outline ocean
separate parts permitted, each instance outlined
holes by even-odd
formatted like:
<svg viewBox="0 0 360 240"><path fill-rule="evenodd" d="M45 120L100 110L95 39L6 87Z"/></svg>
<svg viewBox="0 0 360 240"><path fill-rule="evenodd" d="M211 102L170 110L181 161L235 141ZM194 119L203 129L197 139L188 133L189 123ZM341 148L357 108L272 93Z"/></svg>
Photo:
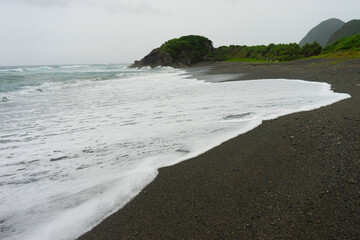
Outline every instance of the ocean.
<svg viewBox="0 0 360 240"><path fill-rule="evenodd" d="M197 80L184 71L167 67L132 69L120 64L97 65L20 66L16 67L0 67L0 240L74 239L88 231L108 216L121 208L134 197L157 176L159 168L172 165L196 156L238 135L257 127L264 121L295 112L312 110L351 97L347 94L333 93L329 84L297 80L275 79L213 83Z"/></svg>

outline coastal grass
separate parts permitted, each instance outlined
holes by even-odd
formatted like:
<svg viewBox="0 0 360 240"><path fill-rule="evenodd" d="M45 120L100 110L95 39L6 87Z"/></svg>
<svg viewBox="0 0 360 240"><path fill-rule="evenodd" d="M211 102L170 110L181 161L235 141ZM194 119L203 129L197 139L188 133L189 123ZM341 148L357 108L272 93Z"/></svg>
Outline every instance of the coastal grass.
<svg viewBox="0 0 360 240"><path fill-rule="evenodd" d="M320 59L329 60L331 61L326 61L322 63L315 63L309 64L314 66L325 65L334 65L343 63L351 60L360 59L360 51L355 51L351 50L349 51L343 51L328 53L319 55L319 56L310 57L309 59Z"/></svg>
<svg viewBox="0 0 360 240"><path fill-rule="evenodd" d="M260 59L254 58L238 58L235 57L225 60L225 62L243 62L260 63L271 63L271 61L267 60Z"/></svg>
<svg viewBox="0 0 360 240"><path fill-rule="evenodd" d="M323 53L319 55L315 56L301 58L296 60L315 59L321 58L326 59L332 59L335 61L327 62L327 64L336 64L343 61L360 58L360 50L349 50L347 51L340 51L328 53ZM253 58L240 58L234 57L223 61L226 62L234 62L255 63L266 63L268 64L280 62L288 62L293 60L275 61L268 60Z"/></svg>
<svg viewBox="0 0 360 240"><path fill-rule="evenodd" d="M317 56L309 57L312 58L321 58L338 59L355 59L360 57L360 50L350 50L346 51L340 51L328 53L325 53Z"/></svg>

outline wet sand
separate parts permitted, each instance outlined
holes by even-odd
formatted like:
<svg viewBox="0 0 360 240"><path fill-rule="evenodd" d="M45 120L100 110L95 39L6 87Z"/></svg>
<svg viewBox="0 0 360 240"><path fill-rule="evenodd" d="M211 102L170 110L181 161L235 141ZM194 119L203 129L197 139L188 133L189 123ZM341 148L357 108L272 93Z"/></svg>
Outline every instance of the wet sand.
<svg viewBox="0 0 360 240"><path fill-rule="evenodd" d="M335 91L349 93L352 97L332 105L311 111L293 114L265 122L253 130L228 141L200 156L170 167L160 169L157 178L151 183L134 199L123 208L106 219L92 230L78 239L184 239L360 239L360 69L360 59L345 60L333 59L311 59L285 63L263 64L233 63L203 63L187 70L193 75L209 81L276 78L297 79L330 83ZM236 74L240 74L235 78L226 79L217 74Z"/></svg>

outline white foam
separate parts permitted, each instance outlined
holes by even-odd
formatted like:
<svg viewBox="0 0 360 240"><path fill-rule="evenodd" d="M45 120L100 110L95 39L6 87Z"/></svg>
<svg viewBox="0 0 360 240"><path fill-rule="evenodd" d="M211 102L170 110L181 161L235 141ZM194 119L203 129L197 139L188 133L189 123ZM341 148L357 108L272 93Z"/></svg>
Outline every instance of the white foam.
<svg viewBox="0 0 360 240"><path fill-rule="evenodd" d="M0 72L23 72L25 71L21 68L15 68L11 69L0 69Z"/></svg>
<svg viewBox="0 0 360 240"><path fill-rule="evenodd" d="M43 67L28 68L24 68L28 71L32 71L45 70L51 70L54 68L46 66L41 66Z"/></svg>
<svg viewBox="0 0 360 240"><path fill-rule="evenodd" d="M110 214L118 210L155 178L158 168L171 165L196 156L218 145L227 140L254 128L264 120L271 119L294 112L311 110L350 97L349 95L331 92L329 84L290 80L258 80L220 83L214 84L187 78L183 71L166 68L137 70L137 74L121 79L102 81L79 80L69 83L62 82L46 83L40 86L44 91L39 94L34 87L11 93L11 100L1 106L0 139L0 217L1 239L74 239L94 226ZM135 70L123 69L127 74Z"/></svg>
<svg viewBox="0 0 360 240"><path fill-rule="evenodd" d="M66 66L61 66L59 67L65 69L72 68L79 68L83 66L81 65L70 65Z"/></svg>

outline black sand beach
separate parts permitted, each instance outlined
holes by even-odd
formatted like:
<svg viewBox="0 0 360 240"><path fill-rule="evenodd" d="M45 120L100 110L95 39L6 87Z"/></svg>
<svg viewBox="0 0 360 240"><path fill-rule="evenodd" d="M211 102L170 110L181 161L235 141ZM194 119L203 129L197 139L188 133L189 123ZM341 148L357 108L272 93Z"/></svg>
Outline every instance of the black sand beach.
<svg viewBox="0 0 360 240"><path fill-rule="evenodd" d="M265 64L231 63L200 64L195 68L188 69L194 74L206 79L206 68L210 74L242 73L236 80L275 78L298 79L331 83L335 91L351 94L351 98L320 109L288 115L275 120L267 121L253 130L228 141L213 149L197 157L171 167L160 169L158 177L135 198L122 209L109 217L89 232L78 239L264 239L360 239L360 59L345 60L341 59L309 59L294 62Z"/></svg>

